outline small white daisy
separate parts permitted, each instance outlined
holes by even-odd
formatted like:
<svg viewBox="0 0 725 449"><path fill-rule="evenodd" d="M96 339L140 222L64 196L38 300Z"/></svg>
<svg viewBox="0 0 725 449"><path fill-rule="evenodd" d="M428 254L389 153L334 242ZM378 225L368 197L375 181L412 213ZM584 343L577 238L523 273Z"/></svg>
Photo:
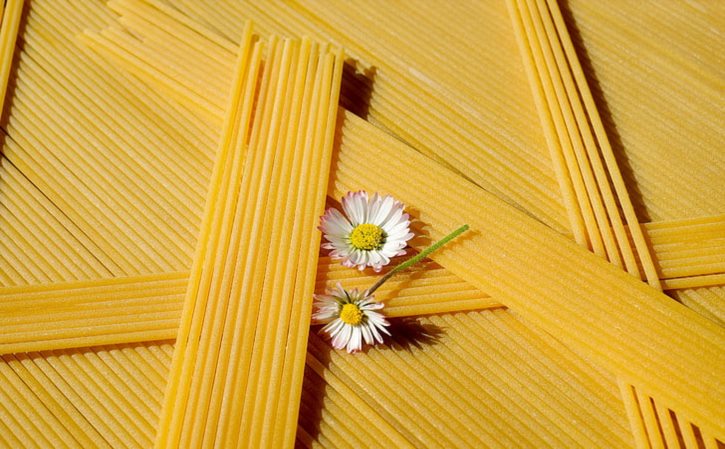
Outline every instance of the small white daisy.
<svg viewBox="0 0 725 449"><path fill-rule="evenodd" d="M345 215L333 208L329 208L321 218L320 229L328 243L324 243L321 247L331 250L330 256L335 259L342 259L343 266L357 267L362 271L366 266L370 266L377 272L390 262L390 258L404 254L407 243L413 236L409 228L410 224L409 215L403 212L405 206L391 196L374 194L371 199L365 191L347 193L342 199L342 205Z"/></svg>
<svg viewBox="0 0 725 449"><path fill-rule="evenodd" d="M320 330L330 335L333 347L337 349L347 348L348 353L361 350L363 340L368 344L383 343L381 332L390 335L386 328L390 324L381 313L376 312L384 307L382 303L376 302L373 296L356 290L346 291L339 282L335 289L330 290L324 295L314 295L314 311L312 318L317 324L328 323Z"/></svg>

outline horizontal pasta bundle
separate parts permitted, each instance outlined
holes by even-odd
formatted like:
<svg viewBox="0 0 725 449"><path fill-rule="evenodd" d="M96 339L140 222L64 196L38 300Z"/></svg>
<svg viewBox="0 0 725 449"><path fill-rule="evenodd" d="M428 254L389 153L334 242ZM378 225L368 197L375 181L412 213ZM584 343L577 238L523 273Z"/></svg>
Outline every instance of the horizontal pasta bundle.
<svg viewBox="0 0 725 449"><path fill-rule="evenodd" d="M189 277L188 272L180 272L99 280L0 288L0 325L5 330L0 337L0 354L88 347L110 344L130 343L172 339L176 338L184 296ZM375 297L386 304L386 315L392 317L418 316L428 314L502 307L499 303L445 270L428 263L426 268L399 275L379 289ZM339 282L348 287L366 289L379 277L343 268L324 256L318 265L315 291L322 293Z"/></svg>
<svg viewBox="0 0 725 449"><path fill-rule="evenodd" d="M30 287L0 287L0 323L6 331L0 336L0 354L159 340L175 338L188 276L188 272L180 272L92 281L41 284ZM697 219L647 223L643 227L644 236L652 247L660 271L691 276L662 278L665 289L673 282L694 282L700 286L704 277L721 276L724 270L719 262L725 255L725 216L717 216ZM498 302L436 264L430 263L407 274L400 274L377 291L376 299L386 304L385 314L390 317L411 317L434 313L443 313L500 307ZM340 282L347 287L364 289L372 285L379 276L348 269L327 257L321 257L318 264L315 291L321 293ZM132 310L135 316L127 315Z"/></svg>

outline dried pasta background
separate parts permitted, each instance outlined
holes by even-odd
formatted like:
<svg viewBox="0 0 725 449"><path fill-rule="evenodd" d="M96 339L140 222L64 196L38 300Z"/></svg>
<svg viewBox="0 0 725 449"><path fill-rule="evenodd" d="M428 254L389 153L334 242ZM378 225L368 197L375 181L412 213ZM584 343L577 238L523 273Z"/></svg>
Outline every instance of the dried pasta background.
<svg viewBox="0 0 725 449"><path fill-rule="evenodd" d="M558 447L719 448L725 440L722 373L725 369L725 153L722 124L724 6L719 2L604 2L537 0L390 2L119 0L99 1L7 0L0 3L0 447ZM363 288L377 277L344 268L318 251L317 219L326 204L358 189L388 193L402 200L415 219L414 251L467 222L472 231L432 256L433 260L395 278L377 293L393 320L391 339L356 355L337 352L309 326L312 294L337 283Z"/></svg>

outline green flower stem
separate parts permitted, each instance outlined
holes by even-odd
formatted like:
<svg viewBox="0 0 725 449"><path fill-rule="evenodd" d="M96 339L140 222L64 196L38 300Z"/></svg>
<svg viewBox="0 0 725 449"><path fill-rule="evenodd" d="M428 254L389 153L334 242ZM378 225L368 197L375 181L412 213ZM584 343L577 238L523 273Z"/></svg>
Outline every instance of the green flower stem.
<svg viewBox="0 0 725 449"><path fill-rule="evenodd" d="M462 226L413 257L397 266L380 278L372 287L367 290L368 295L372 294L382 285L393 276L399 272L404 270L421 261L429 255L443 246L469 229L469 225L466 224Z"/></svg>

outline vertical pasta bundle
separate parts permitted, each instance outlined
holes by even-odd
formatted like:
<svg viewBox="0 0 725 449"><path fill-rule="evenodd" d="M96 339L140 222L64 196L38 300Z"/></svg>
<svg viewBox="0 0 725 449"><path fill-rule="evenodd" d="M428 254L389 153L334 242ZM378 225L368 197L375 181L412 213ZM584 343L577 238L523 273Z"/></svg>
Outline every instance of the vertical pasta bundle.
<svg viewBox="0 0 725 449"><path fill-rule="evenodd" d="M644 277L653 287L661 289L655 266L639 225L628 193L598 112L556 2L512 0L508 2L516 35L550 149L576 241L638 278ZM627 237L624 222L629 226L632 241ZM638 259L644 272L642 277L637 261Z"/></svg>
<svg viewBox="0 0 725 449"><path fill-rule="evenodd" d="M199 447L245 445L252 447L276 447L292 445L305 358L305 346L316 272L319 236L315 239L313 226L325 203L343 60L341 52L334 53L308 41L282 40L273 36L269 41L264 65L260 76L262 42L254 42L248 25L241 45L230 107L227 114L222 142L215 166L199 242L191 273L157 439L155 447Z"/></svg>
<svg viewBox="0 0 725 449"><path fill-rule="evenodd" d="M578 242L638 278L645 278L653 288L662 289L660 278L699 276L698 283L712 282L712 273L723 269L723 263L703 252L694 261L668 260L653 260L605 131L558 6L556 2L541 0L509 0L508 4L512 17L514 28L555 166L575 237ZM659 402L621 382L622 395L631 419L632 428L639 441L644 441L646 434L654 447L665 444L660 439L667 439L667 445L674 445L677 440L672 429L679 424L683 434L691 431L691 424L681 416L673 421L669 410ZM665 282L663 287L670 288L673 284ZM623 224L628 224L629 236ZM666 430L660 432L658 426Z"/></svg>

